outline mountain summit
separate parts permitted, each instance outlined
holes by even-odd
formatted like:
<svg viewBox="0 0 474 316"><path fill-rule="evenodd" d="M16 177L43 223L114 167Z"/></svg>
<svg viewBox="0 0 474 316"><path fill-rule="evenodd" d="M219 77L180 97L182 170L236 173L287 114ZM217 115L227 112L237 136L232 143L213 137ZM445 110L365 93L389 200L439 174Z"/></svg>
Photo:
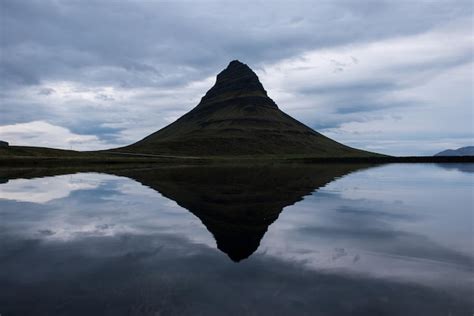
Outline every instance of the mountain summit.
<svg viewBox="0 0 474 316"><path fill-rule="evenodd" d="M260 82L257 76L247 65L240 62L240 61L235 60L229 63L227 68L217 75L216 82L214 86L210 89L202 99L198 106L204 107L203 106L235 98L250 97L260 97L271 101L276 108L276 104L272 100L268 98L267 93Z"/></svg>
<svg viewBox="0 0 474 316"><path fill-rule="evenodd" d="M255 73L251 68L235 59L222 72L218 74L214 86L206 93L197 106L174 122L132 145L117 149L116 151L136 153L184 156L244 156L267 155L308 155L316 157L341 157L370 156L374 154L348 147L326 137L315 131L284 113L269 96Z"/></svg>

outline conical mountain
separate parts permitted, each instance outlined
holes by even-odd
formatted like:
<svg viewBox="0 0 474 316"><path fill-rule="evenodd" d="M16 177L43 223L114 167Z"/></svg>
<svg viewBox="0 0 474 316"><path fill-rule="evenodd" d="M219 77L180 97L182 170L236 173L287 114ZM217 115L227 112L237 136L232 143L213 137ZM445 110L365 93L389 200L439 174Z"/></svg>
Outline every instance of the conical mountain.
<svg viewBox="0 0 474 316"><path fill-rule="evenodd" d="M298 155L309 155L317 157L328 157L369 156L374 154L348 147L322 135L281 111L275 103L268 95L257 76L247 65L235 60L230 63L217 77L215 85L208 91L197 106L174 122L134 144L115 150L124 152L186 156Z"/></svg>

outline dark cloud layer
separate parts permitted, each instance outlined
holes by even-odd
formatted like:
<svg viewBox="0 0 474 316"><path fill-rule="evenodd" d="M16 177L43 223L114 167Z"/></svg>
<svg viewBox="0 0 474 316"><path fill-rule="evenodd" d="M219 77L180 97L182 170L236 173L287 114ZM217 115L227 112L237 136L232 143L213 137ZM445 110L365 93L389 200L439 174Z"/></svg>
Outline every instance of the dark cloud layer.
<svg viewBox="0 0 474 316"><path fill-rule="evenodd" d="M389 1L335 1L287 3L283 2L269 4L263 1L207 2L70 1L23 1L5 0L0 3L0 38L1 42L0 81L2 88L0 124L7 125L41 120L79 132L94 135L102 139L116 139L109 146L145 136L145 132L152 131L166 124L177 113L162 113L143 118L141 131L130 131L137 125L127 120L127 116L137 108L141 111L152 105L156 111L170 106L180 113L191 108L206 89L190 90L188 85L215 75L231 60L240 59L262 73L273 74L271 66L316 50L336 49L343 46L368 45L389 40L425 34L453 25L462 24L465 30L472 15L472 4L468 1L403 2ZM409 86L412 82L402 82L393 78L379 78L377 73L372 80L311 86L312 77L286 93L296 93L287 109L292 115L308 117L307 125L318 127L338 128L345 123L364 120L347 114L384 109L373 94L387 94ZM320 112L328 123L318 124L314 118L291 110L297 98L322 104L315 96L337 96L342 94L357 102L343 105L330 113ZM472 55L461 49L458 53L425 62L406 63L409 72L425 72L427 78L454 67L472 62ZM343 76L348 67L369 62L354 55L346 62L327 56L333 68L331 73ZM64 93L55 85L65 82L72 83L74 92L83 92L78 101L64 100ZM176 92L175 103L154 97L150 90ZM407 76L404 65L399 65L389 72L397 78ZM119 124L113 135L100 135L111 131L95 125ZM122 98L103 91L97 87L133 94ZM105 107L107 103L114 104L114 112L123 119L109 119L110 108ZM88 117L81 115L91 106L95 108ZM84 92L93 91L94 97L84 99ZM28 92L31 87L38 87L35 94ZM22 104L18 99L26 99L28 104Z"/></svg>
<svg viewBox="0 0 474 316"><path fill-rule="evenodd" d="M209 3L193 4L189 2L163 3L120 1L2 1L2 47L3 55L1 65L3 82L22 84L37 84L43 80L56 79L82 80L93 83L100 82L131 86L170 84L178 84L212 74L231 59L240 58L255 66L292 56L305 50L373 40L423 32L452 17L469 16L473 11L469 2L423 2L418 4L372 1L362 3L351 1L291 4L279 3L269 7L265 2Z"/></svg>

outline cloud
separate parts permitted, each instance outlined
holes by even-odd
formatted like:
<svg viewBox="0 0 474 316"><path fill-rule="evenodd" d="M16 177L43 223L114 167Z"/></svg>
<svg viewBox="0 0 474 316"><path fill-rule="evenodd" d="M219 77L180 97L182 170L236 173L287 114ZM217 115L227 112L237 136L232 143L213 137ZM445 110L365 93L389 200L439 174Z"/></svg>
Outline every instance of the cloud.
<svg viewBox="0 0 474 316"><path fill-rule="evenodd" d="M469 19L473 8L465 1L412 4L406 3L397 4L391 1L359 3L340 1L315 5L308 3L298 5L279 3L269 6L262 1L252 5L253 10L244 10L246 3L204 3L194 7L183 3L173 3L90 1L87 5L77 2L38 1L22 2L8 0L2 2L4 29L10 31L2 33L2 59L1 64L3 83L33 84L47 80L77 80L91 84L107 84L129 86L172 84L179 85L213 74L234 58L239 58L257 67L283 59L299 55L305 51L357 43L365 43L425 32L445 21L462 18Z"/></svg>
<svg viewBox="0 0 474 316"><path fill-rule="evenodd" d="M41 88L38 92L38 95L50 95L54 93L55 91L54 89L46 87L43 87L45 88Z"/></svg>
<svg viewBox="0 0 474 316"><path fill-rule="evenodd" d="M355 146L397 155L422 154L433 154L433 148L443 148L441 137L455 139L454 146L473 143L474 137L472 126L473 111L472 78L473 61L472 48L473 40L471 31L456 23L447 27L416 35L384 40L368 44L351 45L329 49L310 51L297 58L286 59L265 68L262 78L272 96L282 109L311 126L340 141ZM407 147L397 146L397 139L401 144L410 139L417 142ZM344 73L334 72L335 59L338 67L344 64ZM357 63L352 59L357 55Z"/></svg>
<svg viewBox="0 0 474 316"><path fill-rule="evenodd" d="M309 125L341 137L340 141L351 140L340 126L358 122L370 127L372 121L403 114L412 115L406 107L412 105L433 106L432 113L443 118L445 108L454 103L458 113L468 118L472 100L472 78L463 76L456 88L456 101L436 98L436 91L442 91L460 74L451 72L461 66L472 70L472 7L468 1L405 2L383 1L371 2L338 1L300 4L251 2L252 10L245 9L251 4L247 1L218 3L206 2L195 5L180 2L90 1L86 4L80 2L36 1L22 2L7 0L0 3L1 9L0 110L0 126L43 120L68 129L76 133L92 134L110 147L133 142L162 127L179 114L190 110L212 84L214 76L232 59L240 59L256 70L270 94L283 109ZM394 139L398 135L366 137L365 149L379 139ZM382 151L401 154L420 153L416 148L403 151L385 146ZM473 135L465 120L461 124L453 119L451 125ZM451 71L444 82L429 85L435 78Z"/></svg>
<svg viewBox="0 0 474 316"><path fill-rule="evenodd" d="M9 141L10 145L34 146L45 147L53 147L58 148L80 150L86 148L99 148L104 146L100 141L96 135L84 135L72 133L69 129L42 121L34 121L32 122L0 126L0 136L1 138Z"/></svg>
<svg viewBox="0 0 474 316"><path fill-rule="evenodd" d="M74 191L79 190L94 189L98 187L99 183L96 179L92 180L83 176L77 182L71 175L64 175L62 176L56 176L52 182L49 178L28 179L15 179L1 185L0 199L6 199L25 202L38 203L46 203L56 199L64 198L70 195ZM28 195L24 193L28 191Z"/></svg>

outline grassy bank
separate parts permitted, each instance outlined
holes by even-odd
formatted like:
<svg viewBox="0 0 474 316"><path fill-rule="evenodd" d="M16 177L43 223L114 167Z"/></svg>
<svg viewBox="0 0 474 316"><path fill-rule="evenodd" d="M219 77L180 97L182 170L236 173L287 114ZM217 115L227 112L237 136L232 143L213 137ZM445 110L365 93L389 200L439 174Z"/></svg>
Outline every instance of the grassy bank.
<svg viewBox="0 0 474 316"><path fill-rule="evenodd" d="M251 163L301 163L305 164L336 163L367 163L371 164L394 163L465 163L474 162L474 157L470 156L452 157L426 156L395 157L391 156L357 157L317 157L306 155L281 155L277 156L273 155L223 157L213 157L165 156L144 154L112 153L104 151L88 152L82 152L36 147L28 147L12 146L10 147L0 148L0 166L12 167L21 166L29 167L42 166L65 167L94 165L101 166L128 165L135 165L140 166L161 164L166 165L222 164Z"/></svg>

